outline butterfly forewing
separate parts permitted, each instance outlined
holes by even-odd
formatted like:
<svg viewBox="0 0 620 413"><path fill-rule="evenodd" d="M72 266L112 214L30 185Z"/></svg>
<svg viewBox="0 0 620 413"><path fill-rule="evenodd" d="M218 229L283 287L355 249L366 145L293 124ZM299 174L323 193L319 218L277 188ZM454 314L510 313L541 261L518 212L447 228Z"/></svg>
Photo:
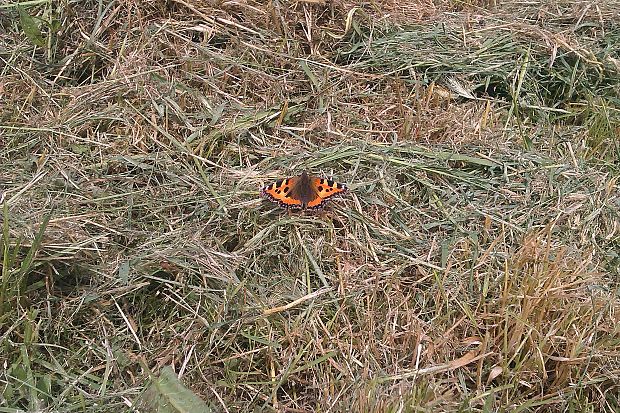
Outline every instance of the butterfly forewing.
<svg viewBox="0 0 620 413"><path fill-rule="evenodd" d="M335 195L344 194L347 190L346 185L339 183L329 179L319 178L314 178L314 186L316 187L318 195L323 199L327 199Z"/></svg>

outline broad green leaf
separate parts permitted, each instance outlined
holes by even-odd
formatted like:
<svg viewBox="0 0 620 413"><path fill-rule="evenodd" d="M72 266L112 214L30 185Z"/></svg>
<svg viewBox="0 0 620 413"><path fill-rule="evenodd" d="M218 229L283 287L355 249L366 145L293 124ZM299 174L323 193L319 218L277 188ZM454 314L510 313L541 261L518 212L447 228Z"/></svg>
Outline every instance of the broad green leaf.
<svg viewBox="0 0 620 413"><path fill-rule="evenodd" d="M23 31L27 38L34 44L38 46L44 46L45 42L39 27L35 19L26 12L23 7L18 7L18 10L20 18L20 24Z"/></svg>
<svg viewBox="0 0 620 413"><path fill-rule="evenodd" d="M174 372L170 367L167 366L162 369L159 377L154 379L150 386L142 396L139 404L147 411L155 413L211 413L212 411L205 402L183 385Z"/></svg>

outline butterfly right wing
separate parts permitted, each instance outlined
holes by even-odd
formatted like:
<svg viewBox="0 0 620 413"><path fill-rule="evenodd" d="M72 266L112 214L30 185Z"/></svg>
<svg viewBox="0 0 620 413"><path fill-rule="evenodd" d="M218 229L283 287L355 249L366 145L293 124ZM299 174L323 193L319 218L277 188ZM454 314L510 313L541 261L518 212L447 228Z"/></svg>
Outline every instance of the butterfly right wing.
<svg viewBox="0 0 620 413"><path fill-rule="evenodd" d="M334 196L343 194L347 192L347 188L345 184L339 183L334 181L330 179L320 178L313 178L313 185L316 189L317 193L317 197L308 203L307 206L309 208L321 208L330 198Z"/></svg>

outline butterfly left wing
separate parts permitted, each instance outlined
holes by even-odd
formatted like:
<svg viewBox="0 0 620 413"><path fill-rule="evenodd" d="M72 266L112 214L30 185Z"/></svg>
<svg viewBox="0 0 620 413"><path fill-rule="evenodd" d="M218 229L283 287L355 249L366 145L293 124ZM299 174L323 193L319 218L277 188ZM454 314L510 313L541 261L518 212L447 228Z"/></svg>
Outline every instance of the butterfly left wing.
<svg viewBox="0 0 620 413"><path fill-rule="evenodd" d="M284 178L262 188L260 192L261 196L279 204L283 207L297 209L302 208L302 201L293 196L292 190L298 178Z"/></svg>
<svg viewBox="0 0 620 413"><path fill-rule="evenodd" d="M316 189L317 197L309 202L308 201L307 208L321 208L328 200L334 196L343 194L347 192L347 188L345 184L339 183L334 181L330 179L322 178L313 178L312 183L314 188Z"/></svg>

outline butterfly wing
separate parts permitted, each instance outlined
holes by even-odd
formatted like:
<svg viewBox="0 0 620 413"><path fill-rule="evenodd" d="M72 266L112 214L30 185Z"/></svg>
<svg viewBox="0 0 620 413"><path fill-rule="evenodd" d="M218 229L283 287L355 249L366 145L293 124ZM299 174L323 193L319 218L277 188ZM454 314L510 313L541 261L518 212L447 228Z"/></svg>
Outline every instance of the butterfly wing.
<svg viewBox="0 0 620 413"><path fill-rule="evenodd" d="M330 179L320 178L313 178L312 183L314 188L316 189L317 197L307 203L307 208L314 209L323 207L328 200L334 196L344 194L347 190L346 185L341 183L336 182Z"/></svg>
<svg viewBox="0 0 620 413"><path fill-rule="evenodd" d="M302 201L296 197L294 195L292 190L299 178L295 177L293 178L287 178L279 180L262 188L260 192L262 196L272 201L277 203L283 207L298 209L302 208Z"/></svg>

